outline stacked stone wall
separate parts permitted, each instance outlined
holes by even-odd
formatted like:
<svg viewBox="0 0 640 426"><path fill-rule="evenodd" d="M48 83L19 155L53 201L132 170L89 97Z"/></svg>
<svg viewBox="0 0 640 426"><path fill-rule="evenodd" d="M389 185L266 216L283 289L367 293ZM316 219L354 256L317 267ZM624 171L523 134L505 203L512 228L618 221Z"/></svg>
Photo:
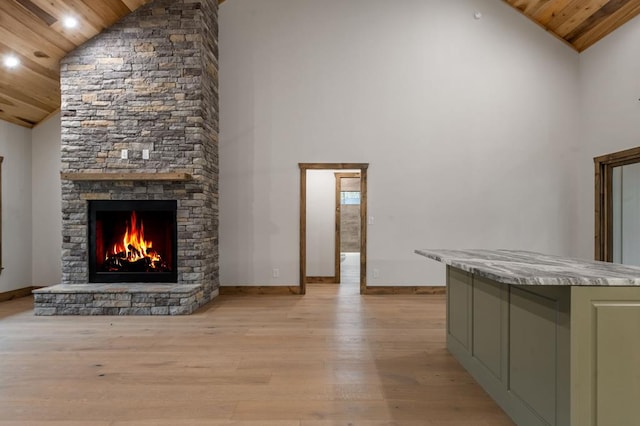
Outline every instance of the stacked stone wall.
<svg viewBox="0 0 640 426"><path fill-rule="evenodd" d="M193 176L192 180L183 182L125 181L88 182L64 180L62 188L63 208L63 236L62 259L64 284L88 283L88 229L87 200L99 199L130 200L178 200L178 284L203 284L206 300L218 286L218 245L217 240L218 180L217 9L217 0L157 0L131 13L121 21L69 54L61 63L62 119L62 172L121 173L152 173L184 172ZM143 150L149 150L149 159L143 159ZM127 159L122 158L123 149L127 151Z"/></svg>

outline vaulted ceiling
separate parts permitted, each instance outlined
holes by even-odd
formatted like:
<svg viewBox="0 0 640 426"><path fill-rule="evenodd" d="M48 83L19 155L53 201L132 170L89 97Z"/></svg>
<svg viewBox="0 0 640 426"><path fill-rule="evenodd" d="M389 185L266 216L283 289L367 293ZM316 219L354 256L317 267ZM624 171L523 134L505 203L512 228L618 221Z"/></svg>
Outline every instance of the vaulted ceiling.
<svg viewBox="0 0 640 426"><path fill-rule="evenodd" d="M526 16L559 38L566 42L580 53L610 33L636 16L640 13L640 0L503 0L520 11Z"/></svg>
<svg viewBox="0 0 640 426"><path fill-rule="evenodd" d="M65 55L126 15L153 0L0 0L0 59L13 54L21 63L13 69L0 64L0 119L27 127L32 127L57 111L60 105L59 62ZM581 52L640 13L640 0L503 0L548 31ZM77 18L77 27L70 29L64 26L66 17Z"/></svg>
<svg viewBox="0 0 640 426"><path fill-rule="evenodd" d="M24 126L32 127L60 108L59 62L66 54L113 24L128 13L151 1L147 0L0 0L0 56L13 55L21 62L15 69L0 65L0 119ZM76 28L70 29L65 27L64 20L68 17L75 17L78 23Z"/></svg>

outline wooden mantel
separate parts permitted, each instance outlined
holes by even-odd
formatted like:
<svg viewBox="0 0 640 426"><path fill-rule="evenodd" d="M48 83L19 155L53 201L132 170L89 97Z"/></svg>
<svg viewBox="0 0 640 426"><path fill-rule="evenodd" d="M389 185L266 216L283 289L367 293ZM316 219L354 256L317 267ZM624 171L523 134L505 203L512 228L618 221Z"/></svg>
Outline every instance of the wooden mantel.
<svg viewBox="0 0 640 426"><path fill-rule="evenodd" d="M130 173L122 172L118 173L110 172L97 173L79 172L61 172L60 174L62 180L80 181L189 181L193 179L192 175L188 173L176 172L154 173Z"/></svg>

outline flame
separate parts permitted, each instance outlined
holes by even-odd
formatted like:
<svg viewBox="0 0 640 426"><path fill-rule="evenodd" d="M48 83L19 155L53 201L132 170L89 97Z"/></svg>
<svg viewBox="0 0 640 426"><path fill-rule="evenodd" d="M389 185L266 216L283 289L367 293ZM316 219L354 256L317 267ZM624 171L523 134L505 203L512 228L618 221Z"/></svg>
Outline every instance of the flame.
<svg viewBox="0 0 640 426"><path fill-rule="evenodd" d="M138 224L136 213L132 210L130 221L127 227L121 243L113 244L112 252L107 254L105 260L111 257L116 256L121 259L132 263L146 258L150 260L150 266L155 268L155 263L161 260L160 256L156 251L152 249L153 243L145 239L144 234L144 225L142 221Z"/></svg>

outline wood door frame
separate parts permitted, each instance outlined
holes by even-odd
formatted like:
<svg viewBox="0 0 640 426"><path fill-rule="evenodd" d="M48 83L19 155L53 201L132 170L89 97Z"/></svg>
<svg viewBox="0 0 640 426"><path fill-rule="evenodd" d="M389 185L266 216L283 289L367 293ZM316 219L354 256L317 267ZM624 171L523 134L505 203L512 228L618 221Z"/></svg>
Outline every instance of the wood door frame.
<svg viewBox="0 0 640 426"><path fill-rule="evenodd" d="M335 215L335 260L334 258L335 266L334 270L335 278L335 283L340 284L341 280L341 178L360 178L361 174L358 172L351 172L349 173L334 173L336 181L335 182L335 200L336 204Z"/></svg>
<svg viewBox="0 0 640 426"><path fill-rule="evenodd" d="M360 250L360 294L365 294L367 289L366 280L366 252L367 198L367 175L368 163L299 163L300 175L300 254L299 258L300 264L300 274L299 278L300 294L306 294L306 286L307 282L306 269L306 212L307 193L306 174L307 170L360 170L360 184L361 200L360 211L361 227Z"/></svg>
<svg viewBox="0 0 640 426"><path fill-rule="evenodd" d="M611 262L613 261L613 198L612 194L613 168L640 162L640 147L630 149L609 154L594 158L595 172L595 219L594 256L596 260Z"/></svg>

